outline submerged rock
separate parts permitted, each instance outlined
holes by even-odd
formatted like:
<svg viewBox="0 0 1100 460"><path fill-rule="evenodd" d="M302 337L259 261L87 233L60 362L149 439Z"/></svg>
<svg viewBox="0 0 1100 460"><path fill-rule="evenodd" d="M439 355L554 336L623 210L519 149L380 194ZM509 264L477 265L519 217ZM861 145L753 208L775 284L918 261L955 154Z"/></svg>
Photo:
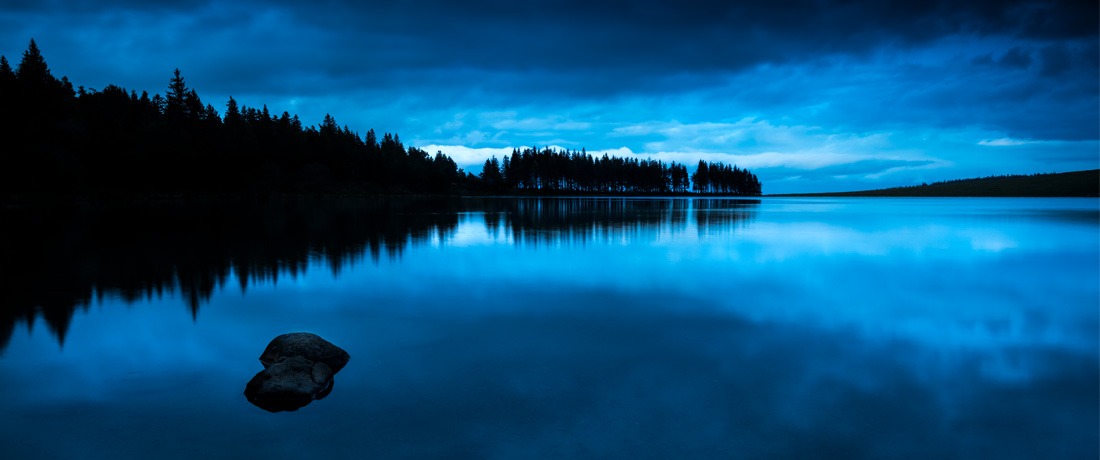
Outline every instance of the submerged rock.
<svg viewBox="0 0 1100 460"><path fill-rule="evenodd" d="M260 358L265 368L254 376L246 385L245 394L249 401L261 408L272 412L297 410L316 399L321 399L332 391L334 374L345 366L350 357L345 351L314 334L306 333L292 333L278 336L269 344Z"/></svg>

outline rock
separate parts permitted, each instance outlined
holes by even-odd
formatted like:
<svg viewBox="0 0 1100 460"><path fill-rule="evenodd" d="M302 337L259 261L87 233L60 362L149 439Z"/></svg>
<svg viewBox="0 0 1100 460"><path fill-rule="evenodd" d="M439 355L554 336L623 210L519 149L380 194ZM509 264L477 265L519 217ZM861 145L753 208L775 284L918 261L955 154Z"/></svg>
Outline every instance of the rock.
<svg viewBox="0 0 1100 460"><path fill-rule="evenodd" d="M334 374L344 367L350 358L347 352L314 334L300 332L280 335L271 341L259 358L265 368L285 357L300 356L312 361L325 363Z"/></svg>
<svg viewBox="0 0 1100 460"><path fill-rule="evenodd" d="M318 375L313 374L314 363L302 357L289 357L272 364L254 376L246 386L246 393L261 399L311 400L328 385L332 377L331 373ZM323 366L323 363L315 363Z"/></svg>
<svg viewBox="0 0 1100 460"><path fill-rule="evenodd" d="M350 357L345 351L314 334L304 333L292 333L278 336L269 344L260 358L265 368L254 376L247 384L244 393L250 402L264 409L272 412L297 410L316 399L321 399L329 394L333 386L333 376L346 365Z"/></svg>

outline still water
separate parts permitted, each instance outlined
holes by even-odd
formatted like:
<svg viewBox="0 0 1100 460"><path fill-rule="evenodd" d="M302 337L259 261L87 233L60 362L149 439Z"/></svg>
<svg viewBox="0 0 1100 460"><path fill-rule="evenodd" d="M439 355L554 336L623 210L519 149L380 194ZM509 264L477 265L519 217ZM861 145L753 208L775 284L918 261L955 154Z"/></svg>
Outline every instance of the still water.
<svg viewBox="0 0 1100 460"><path fill-rule="evenodd" d="M1096 199L1005 199L765 198L757 200L697 199L516 199L487 199L270 201L8 209L1 211L0 438L4 458L787 458L1097 458L1100 431L1100 204ZM335 377L331 394L293 412L270 413L250 404L242 394L246 382L263 367L257 359L272 337L297 330L316 333L351 353L351 361Z"/></svg>

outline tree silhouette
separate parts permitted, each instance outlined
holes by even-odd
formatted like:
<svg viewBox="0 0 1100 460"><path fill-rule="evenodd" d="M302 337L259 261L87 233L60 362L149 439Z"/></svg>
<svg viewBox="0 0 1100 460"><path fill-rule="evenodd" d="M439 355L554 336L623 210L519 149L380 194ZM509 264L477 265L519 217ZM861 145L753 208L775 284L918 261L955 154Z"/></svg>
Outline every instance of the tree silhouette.
<svg viewBox="0 0 1100 460"><path fill-rule="evenodd" d="M688 190L689 180L686 167L676 163L666 164L660 161L612 157L605 154L599 158L594 158L585 151L557 151L550 149L527 148L523 150L514 149L511 155L505 157L501 171L504 190L532 194L578 193L655 194L683 193ZM717 187L711 185L709 181L711 167L732 171L745 171L718 163L711 165L702 164L691 178L696 180L696 191L700 193L719 193L741 195L759 194L759 186L750 187L753 176L730 174L729 185ZM744 182L743 186L734 187L735 176ZM482 182L486 182L488 176L482 176Z"/></svg>
<svg viewBox="0 0 1100 460"><path fill-rule="evenodd" d="M484 190L490 192L498 192L502 190L504 186L504 179L500 168L500 164L495 155L484 163L482 172L480 178L483 183Z"/></svg>
<svg viewBox="0 0 1100 460"><path fill-rule="evenodd" d="M178 68L174 70L174 75L169 84L165 97L165 102L164 111L165 115L177 122L188 115L187 110L187 104L185 100L187 98L188 90L186 86L180 70Z"/></svg>
<svg viewBox="0 0 1100 460"><path fill-rule="evenodd" d="M55 79L33 39L16 70L0 56L0 94L5 102L1 126L3 138L20 140L17 147L0 151L6 167L0 169L0 197L76 194L99 196L185 194L379 193L386 194L428 193L457 194L465 192L543 194L570 193L662 194L687 192L689 183L685 166L646 159L592 156L585 151L560 151L535 147L516 149L501 162L494 157L486 160L479 177L463 172L449 156L404 145L397 134L385 133L379 138L372 129L362 136L328 114L317 126L304 126L298 116L285 112L276 117L266 104L259 109L241 105L230 96L223 119L213 105L203 103L196 89L188 87L180 69L174 69L164 94L140 93L109 84L101 91L81 86L76 92L67 78ZM697 193L760 194L754 176L738 168L715 164L699 169L694 177L723 177L723 182L696 182Z"/></svg>
<svg viewBox="0 0 1100 460"><path fill-rule="evenodd" d="M0 56L0 91L3 91L7 92L15 83L17 78L15 73L7 60L5 56Z"/></svg>
<svg viewBox="0 0 1100 460"><path fill-rule="evenodd" d="M0 56L0 99L10 104L16 95L18 81L15 73L5 56ZM13 108L11 106L0 108L1 116L8 117ZM8 121L9 117L3 120ZM6 122L3 126L7 126Z"/></svg>
<svg viewBox="0 0 1100 460"><path fill-rule="evenodd" d="M238 104L231 95L226 105L227 109L225 120L226 125L233 126L239 126L243 121L238 105Z"/></svg>
<svg viewBox="0 0 1100 460"><path fill-rule="evenodd" d="M32 86L45 86L53 83L57 80L50 73L49 69L35 41L31 38L28 48L24 53L16 74L20 82L25 85Z"/></svg>

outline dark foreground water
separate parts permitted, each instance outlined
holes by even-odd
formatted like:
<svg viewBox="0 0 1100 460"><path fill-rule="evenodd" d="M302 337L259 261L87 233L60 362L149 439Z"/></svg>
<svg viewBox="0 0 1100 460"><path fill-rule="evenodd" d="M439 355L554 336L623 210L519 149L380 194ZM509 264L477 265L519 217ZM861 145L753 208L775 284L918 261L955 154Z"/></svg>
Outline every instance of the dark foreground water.
<svg viewBox="0 0 1100 460"><path fill-rule="evenodd" d="M759 200L489 199L295 201L3 210L1 220L0 443L3 458L775 458L1097 458L1100 438L1100 203L1095 199L763 199ZM272 337L292 331L316 332L352 354L328 396L294 412L269 413L250 404L241 391L261 366L257 358Z"/></svg>

